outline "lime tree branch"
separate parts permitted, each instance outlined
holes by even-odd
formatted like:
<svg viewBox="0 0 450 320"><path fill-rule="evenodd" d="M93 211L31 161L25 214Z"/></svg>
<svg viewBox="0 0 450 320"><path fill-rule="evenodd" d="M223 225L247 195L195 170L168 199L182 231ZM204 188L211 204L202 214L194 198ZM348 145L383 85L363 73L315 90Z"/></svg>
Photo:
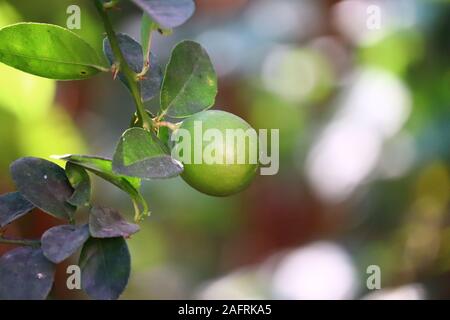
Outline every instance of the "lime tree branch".
<svg viewBox="0 0 450 320"><path fill-rule="evenodd" d="M14 245L31 246L35 247L40 245L40 241L38 240L34 240L16 239L10 239L2 237L0 237L0 244Z"/></svg>
<svg viewBox="0 0 450 320"><path fill-rule="evenodd" d="M141 97L140 88L138 84L138 78L134 71L130 67L126 61L119 45L117 37L105 8L101 0L95 0L95 6L101 18L115 58L117 66L125 77L129 85L130 90L136 105L138 120L142 127L149 130L153 127L153 121L145 110Z"/></svg>

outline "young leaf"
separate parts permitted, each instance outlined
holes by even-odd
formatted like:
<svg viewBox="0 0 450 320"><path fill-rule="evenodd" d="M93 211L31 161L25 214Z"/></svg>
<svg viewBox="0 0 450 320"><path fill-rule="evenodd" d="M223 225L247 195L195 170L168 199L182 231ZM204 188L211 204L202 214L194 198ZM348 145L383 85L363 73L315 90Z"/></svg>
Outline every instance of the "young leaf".
<svg viewBox="0 0 450 320"><path fill-rule="evenodd" d="M127 35L125 34L118 34L117 36L119 44L125 59L131 68L135 73L139 73L142 71L144 64L144 59L142 47L139 43ZM160 90L162 79L162 71L157 61L156 57L152 54L150 57L150 66L149 70L143 79L140 81L141 93L143 101L148 101L157 95ZM105 38L103 44L104 52L111 65L115 62L111 46L107 38ZM119 72L119 78L128 88L129 86L125 76Z"/></svg>
<svg viewBox="0 0 450 320"><path fill-rule="evenodd" d="M169 62L166 69L161 91L161 109L163 113L176 118L183 118L207 109L213 105L217 94L217 77L214 68L206 51L198 43L191 41L183 41L177 45L173 51Z"/></svg>
<svg viewBox="0 0 450 320"><path fill-rule="evenodd" d="M79 264L82 272L81 277L82 288L90 297L100 300L112 300L117 299L124 290L128 282L130 271L130 256L126 242L121 236L116 238L110 238L102 239L90 238L83 247L80 257Z"/></svg>
<svg viewBox="0 0 450 320"><path fill-rule="evenodd" d="M43 235L41 239L41 246L45 257L54 263L57 264L65 260L73 254L86 242L89 237L89 228L87 224L82 226L66 225L58 226L48 229Z"/></svg>
<svg viewBox="0 0 450 320"><path fill-rule="evenodd" d="M170 178L179 175L183 170L183 165L165 152L164 146L155 135L141 128L130 128L122 135L115 152L113 159L113 169L115 173L131 176L139 177L143 179Z"/></svg>
<svg viewBox="0 0 450 320"><path fill-rule="evenodd" d="M69 162L66 164L65 171L67 176L72 186L75 190L72 195L67 201L71 204L78 207L88 205L90 201L91 191L91 185L90 178L88 174L84 168L75 164Z"/></svg>
<svg viewBox="0 0 450 320"><path fill-rule="evenodd" d="M29 73L47 78L63 80L76 80L88 78L96 74L104 68L100 59L94 49L86 42L73 32L64 28L55 25L36 23L20 23L4 27L0 31L0 62Z"/></svg>
<svg viewBox="0 0 450 320"><path fill-rule="evenodd" d="M74 191L63 169L57 165L49 161L38 158L27 157L21 158L12 163L10 168L13 179L19 192L29 201L37 207L50 214L58 218L66 219L70 220L73 216L76 208L66 202L72 195Z"/></svg>
<svg viewBox="0 0 450 320"><path fill-rule="evenodd" d="M17 219L28 213L34 209L34 205L27 200L18 192L11 192L13 193L8 193L0 196L0 229Z"/></svg>
<svg viewBox="0 0 450 320"><path fill-rule="evenodd" d="M127 238L133 234L139 231L139 226L128 222L121 216L119 212L115 210L110 208L100 207L93 207L90 212L89 221L89 228L91 236L95 238L106 238L123 237Z"/></svg>
<svg viewBox="0 0 450 320"><path fill-rule="evenodd" d="M10 251L0 257L0 300L42 300L46 298L51 289L54 279L55 266L49 261L44 256L41 249L37 249L29 247L21 247Z"/></svg>
<svg viewBox="0 0 450 320"><path fill-rule="evenodd" d="M165 28L174 28L179 26L186 22L193 14L195 10L195 4L193 0L130 0L133 2L152 18L156 23Z"/></svg>
<svg viewBox="0 0 450 320"><path fill-rule="evenodd" d="M139 191L140 187L140 179L138 178L124 176L115 174L112 169L112 161L109 159L91 156L75 155L65 155L63 156L54 156L55 158L67 161L78 165L84 168L105 180L115 185L130 195L136 208L136 206L140 206L142 210L141 214L144 215L148 213L148 206L145 200Z"/></svg>

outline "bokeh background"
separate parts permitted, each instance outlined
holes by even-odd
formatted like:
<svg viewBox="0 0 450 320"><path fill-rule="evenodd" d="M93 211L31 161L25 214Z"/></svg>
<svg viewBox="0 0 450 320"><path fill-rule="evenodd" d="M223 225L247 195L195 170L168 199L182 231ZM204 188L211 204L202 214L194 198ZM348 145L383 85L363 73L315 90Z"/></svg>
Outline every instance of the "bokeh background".
<svg viewBox="0 0 450 320"><path fill-rule="evenodd" d="M156 36L153 48L161 63L165 64L174 44L185 38L201 42L211 56L220 77L220 89L215 108L235 112L257 128L280 128L280 172L274 176L259 176L247 190L233 197L215 198L196 192L180 179L145 182L143 190L154 214L142 224L142 230L129 241L132 258L132 276L122 299L260 299L377 299L382 298L417 299L450 298L450 62L450 1L426 0L346 0L197 0L197 11L191 20L169 37ZM0 192L8 192L14 189L8 170L9 163L22 155L47 158L53 154L78 153L111 156L118 138L128 126L133 109L132 101L125 88L108 73L83 82L57 82L29 75L0 64ZM68 5L75 4L81 7L81 30L74 30L101 52L102 28L90 1L72 0L0 0L0 26L22 21L46 22L66 26ZM60 222L39 211L8 227L6 235L33 238ZM96 204L115 206L131 219L132 207L125 194L95 178L94 197ZM120 9L112 13L117 29L139 39L140 12L126 1L121 1ZM66 265L76 263L75 258L59 268L51 299L86 298L82 293L65 289ZM382 290L370 291L366 285L370 265L380 266ZM371 4L381 8L381 29L367 28ZM1 245L0 254L13 247ZM148 108L158 106L155 100Z"/></svg>

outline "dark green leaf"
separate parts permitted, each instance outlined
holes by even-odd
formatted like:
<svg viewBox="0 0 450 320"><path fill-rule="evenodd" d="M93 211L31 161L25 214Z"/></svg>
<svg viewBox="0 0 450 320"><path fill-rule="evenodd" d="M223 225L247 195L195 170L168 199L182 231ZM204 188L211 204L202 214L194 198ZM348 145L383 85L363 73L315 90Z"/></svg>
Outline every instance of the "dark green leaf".
<svg viewBox="0 0 450 320"><path fill-rule="evenodd" d="M77 35L71 31L55 25L36 23L21 23L0 28L0 62L29 73L48 78L63 80L71 80L84 79L92 76L99 72L102 68L102 64L100 59L93 48L86 42Z"/></svg>
<svg viewBox="0 0 450 320"><path fill-rule="evenodd" d="M131 69L136 73L140 73L142 71L144 64L144 59L142 47L139 43L127 35L125 34L118 34L117 36L121 50L124 56ZM162 79L162 71L155 56L151 54L150 61L150 69L144 78L140 81L141 93L143 101L148 101L157 95L160 91ZM105 37L103 46L104 48L104 52L111 65L114 63L114 55L108 39ZM125 76L119 72L119 78L128 88L129 86Z"/></svg>
<svg viewBox="0 0 450 320"><path fill-rule="evenodd" d="M150 67L143 79L140 82L140 84L142 99L145 102L150 100L155 97L159 94L162 83L163 76L161 66L158 64L156 56L150 53Z"/></svg>
<svg viewBox="0 0 450 320"><path fill-rule="evenodd" d="M117 173L126 175L139 177L144 179L167 178L173 177L179 175L183 170L182 164L166 153L165 148L161 141L153 134L148 131L141 128L130 128L122 135L115 152L113 160L113 170Z"/></svg>
<svg viewBox="0 0 450 320"><path fill-rule="evenodd" d="M141 45L136 41L132 38L126 34L118 33L116 36L121 50L128 64L133 71L138 73L142 70L143 64L143 55ZM110 43L106 37L103 41L103 47L105 55L111 64L115 63L115 58Z"/></svg>
<svg viewBox="0 0 450 320"><path fill-rule="evenodd" d="M152 19L161 26L167 28L174 28L179 26L186 22L192 15L195 10L195 4L193 0L130 0L133 2L152 18Z"/></svg>
<svg viewBox="0 0 450 320"><path fill-rule="evenodd" d="M88 174L84 168L75 164L68 162L65 168L66 174L72 186L75 190L74 192L68 201L71 204L78 207L88 205L90 201L91 191L91 185L90 178Z"/></svg>
<svg viewBox="0 0 450 320"><path fill-rule="evenodd" d="M47 160L37 158L27 157L21 158L12 163L11 168L11 174L19 192L29 201L37 207L50 214L58 218L69 219L73 217L76 208L66 202L72 195L74 191L63 169L57 165Z"/></svg>
<svg viewBox="0 0 450 320"><path fill-rule="evenodd" d="M46 298L50 291L53 283L55 268L54 264L47 260L43 254L41 249L34 249L30 247L20 247L4 254L0 259L0 300L42 300Z"/></svg>
<svg viewBox="0 0 450 320"><path fill-rule="evenodd" d="M164 126L161 126L158 131L158 139L162 142L163 142L166 148L171 149L170 143L171 143L170 139L171 133L169 128Z"/></svg>
<svg viewBox="0 0 450 320"><path fill-rule="evenodd" d="M78 165L95 174L105 180L115 185L122 190L128 193L136 206L141 207L142 211L140 215L148 214L148 207L146 202L139 191L140 187L140 179L138 178L124 176L115 174L112 169L112 161L109 159L91 156L75 155L66 155L62 156L55 156L55 158L61 159Z"/></svg>
<svg viewBox="0 0 450 320"><path fill-rule="evenodd" d="M128 282L130 271L130 256L126 242L122 237L102 239L91 238L86 242L81 252L79 264L82 270L81 281L83 290L92 298L100 300L112 300L117 299L124 290Z"/></svg>
<svg viewBox="0 0 450 320"><path fill-rule="evenodd" d="M57 264L65 260L73 254L86 242L89 237L89 228L87 224L82 226L66 225L58 226L48 229L43 235L41 241L43 253L49 260Z"/></svg>
<svg viewBox="0 0 450 320"><path fill-rule="evenodd" d="M13 193L8 193L0 196L0 229L17 219L28 213L34 209L34 205L27 200L18 192L11 192Z"/></svg>
<svg viewBox="0 0 450 320"><path fill-rule="evenodd" d="M139 231L139 226L128 222L123 218L119 212L115 210L110 208L100 207L93 207L90 212L89 221L89 228L91 236L97 238L104 238L125 237L127 238L133 234Z"/></svg>
<svg viewBox="0 0 450 320"><path fill-rule="evenodd" d="M161 91L161 109L163 113L176 118L183 118L204 110L209 108L214 104L217 93L217 77L214 68L206 51L198 43L191 41L185 41L178 44L173 51L169 62L166 69Z"/></svg>

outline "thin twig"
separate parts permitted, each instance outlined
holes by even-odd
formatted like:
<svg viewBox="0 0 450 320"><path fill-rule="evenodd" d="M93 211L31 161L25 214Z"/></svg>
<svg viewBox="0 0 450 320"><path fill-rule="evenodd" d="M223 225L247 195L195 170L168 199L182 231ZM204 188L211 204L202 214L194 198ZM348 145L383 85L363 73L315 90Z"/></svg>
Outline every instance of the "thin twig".
<svg viewBox="0 0 450 320"><path fill-rule="evenodd" d="M128 84L136 106L138 119L140 123L145 129L150 130L153 128L153 121L146 112L142 101L140 89L136 73L132 70L125 59L123 54L120 48L118 39L103 4L100 0L95 0L95 5L104 25L116 62L120 66L120 70L125 77Z"/></svg>
<svg viewBox="0 0 450 320"><path fill-rule="evenodd" d="M35 240L17 239L12 239L0 237L0 244L16 245L29 246L34 246L32 247L40 246L41 242L39 240Z"/></svg>

